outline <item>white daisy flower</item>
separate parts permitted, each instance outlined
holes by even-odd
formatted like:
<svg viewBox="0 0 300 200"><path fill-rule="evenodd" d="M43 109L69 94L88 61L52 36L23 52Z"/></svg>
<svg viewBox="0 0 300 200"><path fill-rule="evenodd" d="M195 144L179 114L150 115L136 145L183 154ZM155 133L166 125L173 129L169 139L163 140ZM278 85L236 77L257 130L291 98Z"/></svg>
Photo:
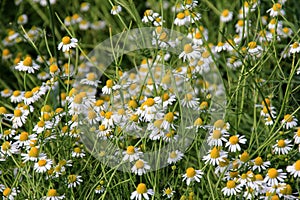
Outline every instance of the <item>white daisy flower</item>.
<svg viewBox="0 0 300 200"><path fill-rule="evenodd" d="M140 159L136 161L134 165L131 169L132 173L136 174L140 176L144 174L149 170L150 170L150 165L146 164L148 163L143 160Z"/></svg>
<svg viewBox="0 0 300 200"><path fill-rule="evenodd" d="M270 13L270 16L273 17L280 15L284 15L285 13L283 9L282 10L282 5L279 3L275 3L268 11L267 9L267 13Z"/></svg>
<svg viewBox="0 0 300 200"><path fill-rule="evenodd" d="M42 153L40 153L39 147L36 147L34 146L30 148L27 153L21 153L22 158L23 162L33 161L36 162L40 159L44 159L46 158L46 154Z"/></svg>
<svg viewBox="0 0 300 200"><path fill-rule="evenodd" d="M284 179L287 177L285 172L284 174L282 169L280 169L270 168L267 173L266 177L264 178L264 182L269 186L275 186L279 184L280 183L284 182Z"/></svg>
<svg viewBox="0 0 300 200"><path fill-rule="evenodd" d="M81 184L83 182L82 177L83 176L78 175L70 174L72 175L68 175L67 179L68 183L68 188L74 188Z"/></svg>
<svg viewBox="0 0 300 200"><path fill-rule="evenodd" d="M217 46L215 47L215 51L219 53L219 52L224 51L226 51L227 50L226 45L222 42L218 42Z"/></svg>
<svg viewBox="0 0 300 200"><path fill-rule="evenodd" d="M280 122L282 123L284 128L286 129L290 129L298 125L297 124L298 119L293 116L289 114L287 114L283 117L285 118Z"/></svg>
<svg viewBox="0 0 300 200"><path fill-rule="evenodd" d="M216 129L211 131L209 137L208 135L207 141L209 146L223 146L223 143L227 143L228 142L227 138L229 135L229 134L226 130L222 130Z"/></svg>
<svg viewBox="0 0 300 200"><path fill-rule="evenodd" d="M297 128L297 131L295 133L294 137L293 137L295 141L295 144L300 144L300 128Z"/></svg>
<svg viewBox="0 0 300 200"><path fill-rule="evenodd" d="M222 11L220 18L221 21L225 23L231 21L233 17L233 12L232 12L227 9L226 9Z"/></svg>
<svg viewBox="0 0 300 200"><path fill-rule="evenodd" d="M30 73L34 73L35 71L39 70L40 66L34 62L30 56L27 56L24 60L19 62L17 66L15 68L16 70Z"/></svg>
<svg viewBox="0 0 300 200"><path fill-rule="evenodd" d="M122 11L122 7L120 5L116 5L112 7L111 12L112 15L116 15L120 13Z"/></svg>
<svg viewBox="0 0 300 200"><path fill-rule="evenodd" d="M294 42L291 46L290 44L290 48L289 52L293 54L298 53L300 52L300 44L298 42Z"/></svg>
<svg viewBox="0 0 300 200"><path fill-rule="evenodd" d="M273 146L275 154L284 155L290 153L288 152L292 150L292 146L294 145L290 144L291 142L291 141L287 139L285 140L281 139L276 141L277 143L274 145Z"/></svg>
<svg viewBox="0 0 300 200"><path fill-rule="evenodd" d="M46 200L60 200L65 198L65 195L59 195L56 190L57 189L49 189L47 193L47 196L46 196L41 199Z"/></svg>
<svg viewBox="0 0 300 200"><path fill-rule="evenodd" d="M174 24L178 26L182 26L186 24L187 20L186 22L185 14L183 12L179 12L181 13L178 13L175 20L174 19Z"/></svg>
<svg viewBox="0 0 300 200"><path fill-rule="evenodd" d="M30 134L27 132L24 131L22 132L18 135L13 138L16 140L18 140L14 143L18 145L18 147L29 147L31 145L31 141L33 140L37 140L37 135L35 134Z"/></svg>
<svg viewBox="0 0 300 200"><path fill-rule="evenodd" d="M181 100L181 105L184 107L191 108L195 108L195 109L199 107L199 100L201 99L194 97L195 95L196 94L188 93L184 95L184 99Z"/></svg>
<svg viewBox="0 0 300 200"><path fill-rule="evenodd" d="M125 161L129 160L127 161L132 162L139 159L143 154L137 147L132 146L128 146L126 151L123 152L124 157L123 158L122 160Z"/></svg>
<svg viewBox="0 0 300 200"><path fill-rule="evenodd" d="M183 181L184 181L186 180L186 184L189 185L190 185L190 183L194 181L199 182L200 182L200 178L201 179L203 174L205 174L200 170L195 170L194 168L190 167L186 169L186 173L181 177L183 177Z"/></svg>
<svg viewBox="0 0 300 200"><path fill-rule="evenodd" d="M173 151L169 153L169 158L168 156L167 162L170 164L174 164L182 159L184 155L181 151L177 150Z"/></svg>
<svg viewBox="0 0 300 200"><path fill-rule="evenodd" d="M7 89L2 90L1 92L1 96L5 98L7 98L11 96L13 92L12 90L5 88Z"/></svg>
<svg viewBox="0 0 300 200"><path fill-rule="evenodd" d="M71 155L72 157L79 158L83 158L85 156L85 152L84 149L83 149L79 147L75 147L72 152Z"/></svg>
<svg viewBox="0 0 300 200"><path fill-rule="evenodd" d="M44 158L40 158L39 161L34 164L34 170L38 173L43 173L48 171L52 167L53 161L50 159L45 158L47 157L42 157Z"/></svg>
<svg viewBox="0 0 300 200"><path fill-rule="evenodd" d="M203 159L205 162L205 164L210 163L208 164L215 165L213 166L219 165L220 162L224 162L226 160L224 160L227 156L227 152L223 151L221 151L216 147L215 147L209 151L207 155L203 157Z"/></svg>
<svg viewBox="0 0 300 200"><path fill-rule="evenodd" d="M14 143L11 142L13 141L4 141L1 146L0 157L1 158L3 156L7 156L5 155L12 156L10 155L15 154L19 153L18 145Z"/></svg>
<svg viewBox="0 0 300 200"><path fill-rule="evenodd" d="M258 44L254 41L250 42L248 44L248 50L249 54L253 56L258 56L258 58L261 54L263 49L262 48L260 45L256 45Z"/></svg>
<svg viewBox="0 0 300 200"><path fill-rule="evenodd" d="M130 198L131 200L135 199L133 200L142 200L140 199L145 198L147 200L151 199L150 198L149 196L152 196L154 193L152 189L147 189L146 184L142 183L139 183L136 189L136 191L132 192Z"/></svg>
<svg viewBox="0 0 300 200"><path fill-rule="evenodd" d="M247 140L244 135L240 136L238 135L234 135L232 136L231 136L225 146L226 147L228 147L229 151L232 152L241 151L241 148L239 144L245 144Z"/></svg>
<svg viewBox="0 0 300 200"><path fill-rule="evenodd" d="M2 196L3 200L13 200L17 197L17 193L20 192L15 188L11 188L7 187L5 188L2 190L1 190L3 197Z"/></svg>
<svg viewBox="0 0 300 200"><path fill-rule="evenodd" d="M238 184L233 180L228 180L226 184L226 187L225 187L221 190L225 196L231 196L236 195L241 192L241 186Z"/></svg>
<svg viewBox="0 0 300 200"><path fill-rule="evenodd" d="M169 186L168 188L164 189L163 192L163 196L167 196L168 199L172 198L175 193L175 191L170 188Z"/></svg>
<svg viewBox="0 0 300 200"><path fill-rule="evenodd" d="M183 58L183 61L188 60L197 59L201 57L201 54L197 46L193 46L190 44L185 44L184 46L184 50L181 54L180 52L179 58Z"/></svg>
<svg viewBox="0 0 300 200"><path fill-rule="evenodd" d="M142 22L145 23L151 22L155 19L151 16L154 14L153 10L149 9L145 11L144 14L143 19L142 17Z"/></svg>
<svg viewBox="0 0 300 200"><path fill-rule="evenodd" d="M252 161L253 164L252 169L254 172L257 168L258 172L260 172L265 170L271 165L270 161L266 161L264 162L262 158L259 156L254 159Z"/></svg>
<svg viewBox="0 0 300 200"><path fill-rule="evenodd" d="M293 165L289 166L288 165L286 169L287 171L288 172L295 177L295 178L300 177L300 160L297 160Z"/></svg>
<svg viewBox="0 0 300 200"><path fill-rule="evenodd" d="M63 52L68 52L71 48L75 48L77 45L78 40L75 38L71 38L68 36L64 36L58 46L58 50L61 50L61 48Z"/></svg>

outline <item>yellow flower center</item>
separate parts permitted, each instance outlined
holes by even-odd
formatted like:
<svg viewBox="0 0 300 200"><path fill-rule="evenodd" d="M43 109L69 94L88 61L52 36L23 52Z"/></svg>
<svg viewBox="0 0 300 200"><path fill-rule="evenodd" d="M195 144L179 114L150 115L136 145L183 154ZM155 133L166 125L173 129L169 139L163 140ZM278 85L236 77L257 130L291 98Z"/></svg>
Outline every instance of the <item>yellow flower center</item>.
<svg viewBox="0 0 300 200"><path fill-rule="evenodd" d="M4 197L8 197L11 193L11 189L7 187L7 189L6 187L3 191L3 195Z"/></svg>
<svg viewBox="0 0 300 200"><path fill-rule="evenodd" d="M51 73L54 73L58 71L58 66L55 64L51 64L53 65L50 65L49 69Z"/></svg>
<svg viewBox="0 0 300 200"><path fill-rule="evenodd" d="M251 49L253 49L257 47L257 43L254 41L252 41L248 43L248 47Z"/></svg>
<svg viewBox="0 0 300 200"><path fill-rule="evenodd" d="M213 139L219 139L220 138L222 134L220 130L213 130L213 134L212 135Z"/></svg>
<svg viewBox="0 0 300 200"><path fill-rule="evenodd" d="M113 113L110 111L109 111L105 113L105 117L106 119L110 119Z"/></svg>
<svg viewBox="0 0 300 200"><path fill-rule="evenodd" d="M154 105L155 102L153 98L149 98L142 104L149 106L149 107Z"/></svg>
<svg viewBox="0 0 300 200"><path fill-rule="evenodd" d="M69 36L64 36L62 39L63 46L64 45L66 45L71 43L71 40Z"/></svg>
<svg viewBox="0 0 300 200"><path fill-rule="evenodd" d="M28 154L30 157L38 157L39 153L39 151L37 147L31 147L31 148Z"/></svg>
<svg viewBox="0 0 300 200"><path fill-rule="evenodd" d="M49 189L47 195L49 197L53 197L57 196L57 191L54 189Z"/></svg>
<svg viewBox="0 0 300 200"><path fill-rule="evenodd" d="M271 104L271 103L270 99L266 98L264 102L263 100L261 104L264 106L266 106L265 103L265 101L267 105L270 106Z"/></svg>
<svg viewBox="0 0 300 200"><path fill-rule="evenodd" d="M201 118L197 118L194 123L194 126L201 126L203 124L203 120Z"/></svg>
<svg viewBox="0 0 300 200"><path fill-rule="evenodd" d="M189 101L191 101L193 99L193 95L189 93L185 95L185 99Z"/></svg>
<svg viewBox="0 0 300 200"><path fill-rule="evenodd" d="M184 47L184 52L187 54L191 53L192 51L193 53L193 49L191 45L190 44L186 44Z"/></svg>
<svg viewBox="0 0 300 200"><path fill-rule="evenodd" d="M219 158L220 156L220 151L215 147L211 150L210 155L210 157L216 159L214 158Z"/></svg>
<svg viewBox="0 0 300 200"><path fill-rule="evenodd" d="M177 153L174 151L171 152L169 157L173 159L177 157Z"/></svg>
<svg viewBox="0 0 300 200"><path fill-rule="evenodd" d="M10 146L10 142L6 141L2 144L2 148L5 152L6 151L9 149L10 149L11 145Z"/></svg>
<svg viewBox="0 0 300 200"><path fill-rule="evenodd" d="M145 184L144 183L140 183L140 185L139 183L136 189L137 193L139 194L143 194L147 192L147 188Z"/></svg>
<svg viewBox="0 0 300 200"><path fill-rule="evenodd" d="M248 161L249 157L250 157L248 153L247 152L243 152L241 155L240 159L243 163L244 162Z"/></svg>
<svg viewBox="0 0 300 200"><path fill-rule="evenodd" d="M220 167L224 167L228 165L229 164L229 160L227 158L223 158L224 161L220 161L219 164Z"/></svg>
<svg viewBox="0 0 300 200"><path fill-rule="evenodd" d="M289 114L288 114L284 116L284 121L288 122L292 122L293 120L293 116Z"/></svg>
<svg viewBox="0 0 300 200"><path fill-rule="evenodd" d="M172 192L173 191L169 188L168 187L165 191L165 194L170 195Z"/></svg>
<svg viewBox="0 0 300 200"><path fill-rule="evenodd" d="M272 168L268 170L268 176L272 179L277 177L278 175L278 171L274 168Z"/></svg>
<svg viewBox="0 0 300 200"><path fill-rule="evenodd" d="M218 120L214 123L214 127L221 129L222 128L225 126L225 122L221 119L219 120Z"/></svg>
<svg viewBox="0 0 300 200"><path fill-rule="evenodd" d="M263 180L263 176L260 174L256 174L255 176L255 180L262 181Z"/></svg>
<svg viewBox="0 0 300 200"><path fill-rule="evenodd" d="M256 157L254 161L255 165L261 166L263 163L263 161L261 157L257 157L257 159Z"/></svg>
<svg viewBox="0 0 300 200"><path fill-rule="evenodd" d="M153 11L149 9L144 12L144 16L148 16L152 15Z"/></svg>
<svg viewBox="0 0 300 200"><path fill-rule="evenodd" d="M97 80L96 79L96 74L94 73L88 73L87 75L87 79L91 81Z"/></svg>
<svg viewBox="0 0 300 200"><path fill-rule="evenodd" d="M230 10L227 9L223 10L222 15L223 17L227 17L229 15L229 11Z"/></svg>
<svg viewBox="0 0 300 200"><path fill-rule="evenodd" d="M81 149L79 147L75 147L74 150L75 153L81 153Z"/></svg>
<svg viewBox="0 0 300 200"><path fill-rule="evenodd" d="M167 41L168 39L168 34L166 32L162 32L159 37L159 40L163 41Z"/></svg>
<svg viewBox="0 0 300 200"><path fill-rule="evenodd" d="M280 200L279 196L277 195L273 195L270 200Z"/></svg>
<svg viewBox="0 0 300 200"><path fill-rule="evenodd" d="M222 42L218 42L217 46L220 47L224 46L224 43Z"/></svg>
<svg viewBox="0 0 300 200"><path fill-rule="evenodd" d="M127 149L126 153L129 155L133 155L135 153L135 149L134 146L128 146Z"/></svg>
<svg viewBox="0 0 300 200"><path fill-rule="evenodd" d="M97 116L95 112L93 111L89 111L88 114L88 119L91 119L89 120L94 119L97 117Z"/></svg>
<svg viewBox="0 0 300 200"><path fill-rule="evenodd" d="M27 91L24 95L25 98L31 98L33 96L33 92L29 91Z"/></svg>
<svg viewBox="0 0 300 200"><path fill-rule="evenodd" d="M195 35L195 38L198 39L202 39L202 34L199 32L198 31Z"/></svg>
<svg viewBox="0 0 300 200"><path fill-rule="evenodd" d="M296 161L294 166L296 171L300 171L300 160L298 160Z"/></svg>
<svg viewBox="0 0 300 200"><path fill-rule="evenodd" d="M171 112L167 113L164 117L164 118L167 122L172 123L174 119L174 115L173 112Z"/></svg>
<svg viewBox="0 0 300 200"><path fill-rule="evenodd" d="M7 49L4 49L2 53L3 56L8 56L10 53L11 52Z"/></svg>
<svg viewBox="0 0 300 200"><path fill-rule="evenodd" d="M0 107L0 114L6 114L7 112L6 108L4 107Z"/></svg>
<svg viewBox="0 0 300 200"><path fill-rule="evenodd" d="M83 96L79 94L75 95L73 102L77 104L81 104L83 100Z"/></svg>
<svg viewBox="0 0 300 200"><path fill-rule="evenodd" d="M286 146L285 141L281 139L281 141L280 139L277 143L278 147L282 148Z"/></svg>
<svg viewBox="0 0 300 200"><path fill-rule="evenodd" d="M130 108L134 109L138 107L138 105L136 101L134 100L130 100L128 103L129 108Z"/></svg>
<svg viewBox="0 0 300 200"><path fill-rule="evenodd" d="M137 169L142 169L144 166L144 162L141 160L137 160L139 161L136 161L135 165Z"/></svg>
<svg viewBox="0 0 300 200"><path fill-rule="evenodd" d="M28 66L32 66L32 58L29 56L28 56L24 59L23 64L23 65Z"/></svg>
<svg viewBox="0 0 300 200"><path fill-rule="evenodd" d="M239 140L238 136L234 135L235 136L231 136L229 139L229 142L233 145L237 144Z"/></svg>
<svg viewBox="0 0 300 200"><path fill-rule="evenodd" d="M5 130L4 132L4 136L7 136L11 134L11 130Z"/></svg>
<svg viewBox="0 0 300 200"><path fill-rule="evenodd" d="M191 178L195 176L196 174L196 172L194 168L190 167L191 168L187 168L186 171L186 176L189 178Z"/></svg>
<svg viewBox="0 0 300 200"><path fill-rule="evenodd" d="M138 116L137 114L133 114L132 116L131 114L130 120L134 122L138 122L139 117Z"/></svg>
<svg viewBox="0 0 300 200"><path fill-rule="evenodd" d="M237 24L239 24L237 25L241 27L244 26L244 21L242 20L238 20Z"/></svg>
<svg viewBox="0 0 300 200"><path fill-rule="evenodd" d="M28 140L28 134L29 136L28 132L22 132L20 135L20 141L24 141Z"/></svg>
<svg viewBox="0 0 300 200"><path fill-rule="evenodd" d="M69 175L68 178L69 183L74 183L75 182L77 178L76 175Z"/></svg>
<svg viewBox="0 0 300 200"><path fill-rule="evenodd" d="M237 172L239 171L230 171L229 174L231 178L233 178L237 177L239 173Z"/></svg>
<svg viewBox="0 0 300 200"><path fill-rule="evenodd" d="M154 121L153 125L158 128L160 128L163 121L162 119L157 119L159 120Z"/></svg>
<svg viewBox="0 0 300 200"><path fill-rule="evenodd" d="M226 185L228 189L229 187L231 189L236 187L236 185L235 181L231 180L229 180Z"/></svg>
<svg viewBox="0 0 300 200"><path fill-rule="evenodd" d="M296 49L297 48L299 47L299 43L298 42L294 42L292 46L292 48Z"/></svg>
<svg viewBox="0 0 300 200"><path fill-rule="evenodd" d="M41 167L46 165L47 164L47 160L43 159L42 159L38 161L38 165Z"/></svg>
<svg viewBox="0 0 300 200"><path fill-rule="evenodd" d="M282 6L281 5L280 3L275 3L272 8L275 12L276 11L280 10Z"/></svg>
<svg viewBox="0 0 300 200"><path fill-rule="evenodd" d="M200 106L199 106L201 110L204 110L208 108L208 102L204 101L202 102L201 102Z"/></svg>
<svg viewBox="0 0 300 200"><path fill-rule="evenodd" d="M181 12L177 14L177 18L180 19L184 19L185 18L185 14L182 12Z"/></svg>
<svg viewBox="0 0 300 200"><path fill-rule="evenodd" d="M108 80L106 81L106 85L108 88L112 88L113 84L113 81L112 80Z"/></svg>

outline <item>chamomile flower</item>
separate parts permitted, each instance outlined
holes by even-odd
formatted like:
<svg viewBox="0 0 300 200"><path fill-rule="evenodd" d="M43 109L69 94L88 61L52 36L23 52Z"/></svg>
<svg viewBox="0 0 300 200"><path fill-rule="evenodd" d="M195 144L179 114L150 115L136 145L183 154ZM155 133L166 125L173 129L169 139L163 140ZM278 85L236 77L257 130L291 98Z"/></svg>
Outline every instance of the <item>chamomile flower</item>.
<svg viewBox="0 0 300 200"><path fill-rule="evenodd" d="M217 46L215 47L215 51L219 53L219 52L224 51L226 51L227 50L226 45L222 42L218 42Z"/></svg>
<svg viewBox="0 0 300 200"><path fill-rule="evenodd" d="M16 198L18 190L15 188L11 188L7 187L2 190L3 200L14 200Z"/></svg>
<svg viewBox="0 0 300 200"><path fill-rule="evenodd" d="M174 19L174 24L178 26L182 26L186 24L187 20L186 22L185 14L183 12L179 12L177 15L175 21Z"/></svg>
<svg viewBox="0 0 300 200"><path fill-rule="evenodd" d="M259 156L257 157L256 158L252 160L253 165L252 168L253 171L258 170L258 172L264 171L265 170L271 165L270 161L266 161L264 162L262 158Z"/></svg>
<svg viewBox="0 0 300 200"><path fill-rule="evenodd" d="M2 54L2 59L5 60L6 60L12 57L12 55L9 49L5 48L7 49L3 49Z"/></svg>
<svg viewBox="0 0 300 200"><path fill-rule="evenodd" d="M269 186L274 186L280 184L278 183L283 183L285 178L287 177L286 174L287 173L284 173L282 169L270 168L267 173L266 177L264 178L264 182Z"/></svg>
<svg viewBox="0 0 300 200"><path fill-rule="evenodd" d="M281 154L283 155L288 154L291 149L292 151L292 147L291 143L290 145L291 141L287 139L286 140L280 139L281 140L277 140L277 144L273 145L274 151L277 154L281 155Z"/></svg>
<svg viewBox="0 0 300 200"><path fill-rule="evenodd" d="M290 48L289 52L293 54L298 53L300 52L300 44L298 42L294 42L291 46L290 44Z"/></svg>
<svg viewBox="0 0 300 200"><path fill-rule="evenodd" d="M13 129L6 129L8 130L4 130L3 133L0 133L0 138L5 140L9 140L11 138L15 135L17 131ZM1 111L1 106L0 109Z"/></svg>
<svg viewBox="0 0 300 200"><path fill-rule="evenodd" d="M140 159L136 161L134 165L131 169L132 173L136 174L140 176L144 174L149 170L150 170L150 165L148 165L148 163L141 159Z"/></svg>
<svg viewBox="0 0 300 200"><path fill-rule="evenodd" d="M273 17L280 15L284 15L285 13L283 9L282 10L282 5L279 3L275 3L274 5L273 3L272 9L271 7L268 11L267 9L267 13L270 13L270 16Z"/></svg>
<svg viewBox="0 0 300 200"><path fill-rule="evenodd" d="M26 123L27 117L29 113L29 111L21 109L15 109L14 112L13 117L11 119L13 124L12 127L16 129L17 128L21 127Z"/></svg>
<svg viewBox="0 0 300 200"><path fill-rule="evenodd" d="M111 10L111 14L113 15L117 15L118 14L122 11L122 7L119 5L114 5Z"/></svg>
<svg viewBox="0 0 300 200"><path fill-rule="evenodd" d="M142 22L145 23L151 22L155 19L151 16L154 14L153 10L149 9L147 9L144 13L144 15L142 19Z"/></svg>
<svg viewBox="0 0 300 200"><path fill-rule="evenodd" d="M120 89L120 85L115 85L113 81L114 80L110 80L110 79L106 81L106 84L102 89L103 94L111 94L113 90L115 90Z"/></svg>
<svg viewBox="0 0 300 200"><path fill-rule="evenodd" d="M0 157L8 155L9 156L13 155L11 154L15 154L19 153L18 145L14 143L11 142L13 141L4 141L1 146Z"/></svg>
<svg viewBox="0 0 300 200"><path fill-rule="evenodd" d="M46 154L42 153L40 153L39 147L34 146L30 148L27 153L21 153L22 158L23 162L33 161L36 162L40 159L46 158Z"/></svg>
<svg viewBox="0 0 300 200"><path fill-rule="evenodd" d="M28 16L25 14L23 14L19 16L17 20L17 22L19 25L23 25L27 23L28 21Z"/></svg>
<svg viewBox="0 0 300 200"><path fill-rule="evenodd" d="M71 175L68 175L67 180L68 184L68 188L74 188L81 184L83 182L82 177L83 176L73 174L69 174Z"/></svg>
<svg viewBox="0 0 300 200"><path fill-rule="evenodd" d="M222 145L225 145L223 144L228 142L227 138L229 135L229 133L225 130L223 130L215 129L211 131L209 137L207 139L208 145L211 146L224 146Z"/></svg>
<svg viewBox="0 0 300 200"><path fill-rule="evenodd" d="M139 150L137 147L132 146L128 146L126 151L123 152L124 157L123 158L122 160L125 161L129 160L127 161L131 162L139 159L143 153L140 151Z"/></svg>
<svg viewBox="0 0 300 200"><path fill-rule="evenodd" d="M71 155L72 157L79 158L83 158L85 156L85 152L84 149L83 149L79 147L75 147L72 152Z"/></svg>
<svg viewBox="0 0 300 200"><path fill-rule="evenodd" d="M238 184L233 180L228 180L226 184L226 187L225 187L221 190L225 196L229 196L236 195L241 192L241 188L240 184Z"/></svg>
<svg viewBox="0 0 300 200"><path fill-rule="evenodd" d="M150 196L154 195L154 193L152 189L147 189L146 184L142 183L139 183L136 189L136 191L132 192L130 198L131 200L135 199L133 200L142 200L142 198L146 198L144 199L148 200L150 199L149 195Z"/></svg>
<svg viewBox="0 0 300 200"><path fill-rule="evenodd" d="M226 9L222 11L220 18L221 21L226 23L227 22L231 21L233 17L233 12L232 12L227 9Z"/></svg>
<svg viewBox="0 0 300 200"><path fill-rule="evenodd" d="M196 170L192 167L190 167L186 169L186 173L181 177L183 177L183 181L186 181L186 184L189 185L190 185L190 183L194 181L199 182L200 182L200 178L201 179L203 174L205 174L200 170Z"/></svg>
<svg viewBox="0 0 300 200"><path fill-rule="evenodd" d="M296 144L300 144L300 128L297 128L297 131L295 133L294 138L293 136L295 143Z"/></svg>
<svg viewBox="0 0 300 200"><path fill-rule="evenodd" d="M181 100L181 105L184 107L191 108L195 108L195 109L199 107L199 98L193 97L196 95L192 93L188 93L184 95L184 99Z"/></svg>
<svg viewBox="0 0 300 200"><path fill-rule="evenodd" d="M64 36L58 46L58 50L61 50L61 48L63 52L68 52L71 48L75 48L77 45L78 40L75 38L71 38L68 36Z"/></svg>
<svg viewBox="0 0 300 200"><path fill-rule="evenodd" d="M193 46L190 44L185 44L184 46L184 50L181 54L180 52L179 58L183 58L183 61L188 60L196 59L200 58L201 54L199 50L198 51L197 46Z"/></svg>
<svg viewBox="0 0 300 200"><path fill-rule="evenodd" d="M80 5L80 11L83 12L87 12L90 8L90 3L86 2L82 2Z"/></svg>
<svg viewBox="0 0 300 200"><path fill-rule="evenodd" d="M48 170L52 167L53 161L50 159L48 159L45 157L41 158L40 157L39 161L34 164L34 170L38 173L43 173L48 171L46 170Z"/></svg>
<svg viewBox="0 0 300 200"><path fill-rule="evenodd" d="M240 136L238 135L234 135L232 136L231 136L225 146L226 147L228 147L229 151L232 152L241 151L241 148L239 144L245 144L247 140L244 135Z"/></svg>
<svg viewBox="0 0 300 200"><path fill-rule="evenodd" d="M177 150L173 151L169 153L169 157L168 157L167 161L169 164L173 164L174 162L174 164L182 159L184 155L181 151Z"/></svg>
<svg viewBox="0 0 300 200"><path fill-rule="evenodd" d="M260 45L256 45L258 44L254 41L252 41L248 43L248 51L250 55L256 56L260 56L263 49L262 48Z"/></svg>
<svg viewBox="0 0 300 200"><path fill-rule="evenodd" d="M285 118L280 122L282 123L284 128L286 129L290 129L298 125L297 124L298 119L293 116L289 114L287 114L283 117Z"/></svg>
<svg viewBox="0 0 300 200"><path fill-rule="evenodd" d="M11 96L13 91L7 88L1 91L1 97L7 98Z"/></svg>
<svg viewBox="0 0 300 200"><path fill-rule="evenodd" d="M175 193L176 192L169 187L163 190L163 196L166 196L168 199L173 197Z"/></svg>
<svg viewBox="0 0 300 200"><path fill-rule="evenodd" d="M34 62L30 56L27 56L24 60L19 62L17 66L15 68L16 70L30 73L34 73L35 71L39 70L40 66Z"/></svg>
<svg viewBox="0 0 300 200"><path fill-rule="evenodd" d="M219 165L220 162L224 162L226 160L224 160L227 156L227 152L219 150L217 147L215 147L209 151L207 155L203 157L203 159L205 162L205 164L210 163L208 164L215 165L213 166Z"/></svg>
<svg viewBox="0 0 300 200"><path fill-rule="evenodd" d="M293 165L289 166L288 165L286 169L287 171L288 172L295 177L295 178L300 177L300 160L297 160Z"/></svg>
<svg viewBox="0 0 300 200"><path fill-rule="evenodd" d="M42 198L45 200L60 200L65 198L65 195L60 195L58 194L56 189L49 189L46 196Z"/></svg>
<svg viewBox="0 0 300 200"><path fill-rule="evenodd" d="M105 187L102 185L98 185L95 189L95 193L98 194L100 194L104 192L105 191Z"/></svg>

